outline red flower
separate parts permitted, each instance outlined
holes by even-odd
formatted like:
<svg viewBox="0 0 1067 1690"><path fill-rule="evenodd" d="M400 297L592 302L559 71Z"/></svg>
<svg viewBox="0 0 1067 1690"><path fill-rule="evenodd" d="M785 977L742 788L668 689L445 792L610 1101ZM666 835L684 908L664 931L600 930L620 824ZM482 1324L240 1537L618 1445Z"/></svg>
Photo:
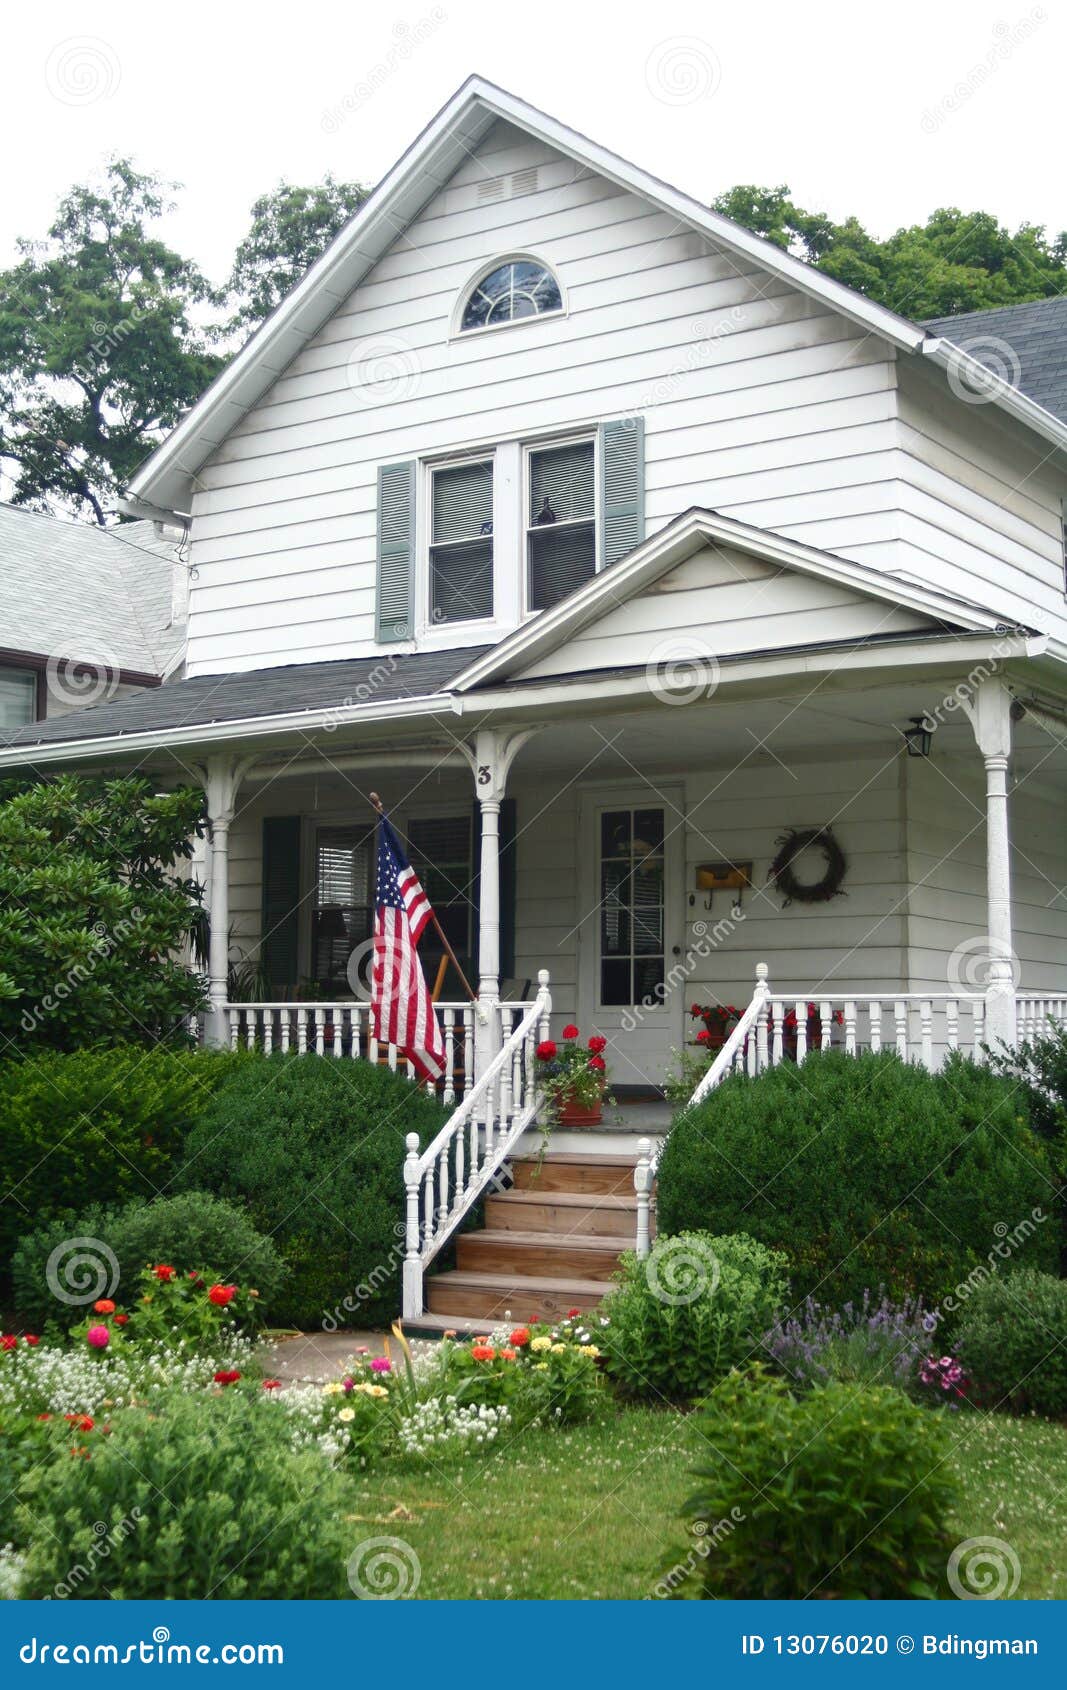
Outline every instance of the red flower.
<svg viewBox="0 0 1067 1690"><path fill-rule="evenodd" d="M201 1282L203 1276L196 1270L190 1270L187 1275L189 1280L195 1283Z"/></svg>
<svg viewBox="0 0 1067 1690"><path fill-rule="evenodd" d="M536 1054L538 1059L545 1062L554 1060L557 1055L557 1047L554 1041L550 1040L545 1040L538 1044Z"/></svg>
<svg viewBox="0 0 1067 1690"><path fill-rule="evenodd" d="M116 1305L112 1299L104 1298L95 1302L93 1306L94 1312L102 1315L114 1313Z"/></svg>
<svg viewBox="0 0 1067 1690"><path fill-rule="evenodd" d="M521 1348L528 1344L530 1340L530 1333L527 1327L519 1327L510 1333L509 1343L516 1348Z"/></svg>
<svg viewBox="0 0 1067 1690"><path fill-rule="evenodd" d="M576 1307L568 1310L567 1313L567 1318L572 1319L578 1317L582 1311Z"/></svg>
<svg viewBox="0 0 1067 1690"><path fill-rule="evenodd" d="M471 1349L471 1355L473 1359L480 1361L490 1361L495 1359L496 1352L493 1347L485 1345L474 1345Z"/></svg>
<svg viewBox="0 0 1067 1690"><path fill-rule="evenodd" d="M500 1353L502 1358L506 1361L512 1362L518 1360L518 1354L514 1349L508 1348L503 1348Z"/></svg>
<svg viewBox="0 0 1067 1690"><path fill-rule="evenodd" d="M607 1045L607 1040L604 1036L596 1035L589 1039L588 1044L588 1049L594 1054L598 1054L604 1051Z"/></svg>
<svg viewBox="0 0 1067 1690"><path fill-rule="evenodd" d="M15 1350L18 1341L16 1336L12 1334L3 1334L0 1338L0 1349L7 1351Z"/></svg>
<svg viewBox="0 0 1067 1690"><path fill-rule="evenodd" d="M88 1431L93 1429L94 1423L93 1419L89 1416L84 1414L65 1414L64 1419L79 1431Z"/></svg>
<svg viewBox="0 0 1067 1690"><path fill-rule="evenodd" d="M279 1389L281 1385L281 1381L277 1379L267 1379L262 1382L262 1389L269 1391Z"/></svg>
<svg viewBox="0 0 1067 1690"><path fill-rule="evenodd" d="M241 1378L241 1374L239 1370L224 1370L215 1373L213 1377L215 1383L223 1386L227 1386L233 1384Z"/></svg>
<svg viewBox="0 0 1067 1690"><path fill-rule="evenodd" d="M695 1003L690 1006L689 1012L690 1016L695 1018L700 1017L703 1012L701 1005Z"/></svg>
<svg viewBox="0 0 1067 1690"><path fill-rule="evenodd" d="M38 1346L40 1340L37 1334L24 1334L24 1343L32 1347Z"/></svg>
<svg viewBox="0 0 1067 1690"><path fill-rule="evenodd" d="M47 1412L37 1414L36 1419L38 1421L42 1421L46 1422L52 1420L52 1414Z"/></svg>
<svg viewBox="0 0 1067 1690"><path fill-rule="evenodd" d="M705 1028L696 1035L696 1042L700 1044L710 1044L712 1035L709 1029Z"/></svg>
<svg viewBox="0 0 1067 1690"><path fill-rule="evenodd" d="M606 1072L606 1065L602 1056L594 1055L590 1057L588 1066L592 1069L598 1072Z"/></svg>
<svg viewBox="0 0 1067 1690"><path fill-rule="evenodd" d="M211 1287L208 1292L208 1299L214 1306L225 1307L232 1301L236 1293L236 1286L216 1284Z"/></svg>
<svg viewBox="0 0 1067 1690"><path fill-rule="evenodd" d="M128 1323L129 1316L124 1313L117 1313L114 1318L117 1325L124 1326Z"/></svg>
<svg viewBox="0 0 1067 1690"><path fill-rule="evenodd" d="M562 1034L563 1040L573 1040L580 1037L579 1028L571 1022L563 1028Z"/></svg>
<svg viewBox="0 0 1067 1690"><path fill-rule="evenodd" d="M174 1279L175 1275L175 1269L171 1266L167 1264L162 1264L156 1266L153 1270L155 1275L160 1282L165 1283Z"/></svg>

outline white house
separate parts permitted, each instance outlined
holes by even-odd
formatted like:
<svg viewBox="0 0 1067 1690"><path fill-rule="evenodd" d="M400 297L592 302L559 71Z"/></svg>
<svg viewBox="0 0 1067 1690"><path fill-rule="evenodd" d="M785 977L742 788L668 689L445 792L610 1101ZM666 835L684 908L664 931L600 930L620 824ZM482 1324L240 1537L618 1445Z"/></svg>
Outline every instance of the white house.
<svg viewBox="0 0 1067 1690"><path fill-rule="evenodd" d="M442 1144L409 1164L413 1306L420 1270L531 1121L531 1047L548 1005L532 1006L540 971L550 974L553 1022L607 1035L611 1076L623 1099L655 1087L693 1030L692 1003L752 1006L720 1060L757 1066L813 1039L889 1045L932 1063L950 1045L1005 1039L1067 1005L1067 620L1063 534L1067 425L988 358L873 304L478 77L433 119L334 243L136 476L127 493L130 514L188 525L192 574L185 680L18 734L0 765L144 766L164 778L203 778L210 812L213 1036L365 1050L368 1006L360 972L371 925L371 788L381 793L479 994L472 1011L450 972L441 1009L454 1058L446 1096L464 1099ZM231 934L235 950L264 964L271 1002L233 1007L225 995ZM795 859L795 897L767 875L784 842L812 830L820 837Z"/></svg>

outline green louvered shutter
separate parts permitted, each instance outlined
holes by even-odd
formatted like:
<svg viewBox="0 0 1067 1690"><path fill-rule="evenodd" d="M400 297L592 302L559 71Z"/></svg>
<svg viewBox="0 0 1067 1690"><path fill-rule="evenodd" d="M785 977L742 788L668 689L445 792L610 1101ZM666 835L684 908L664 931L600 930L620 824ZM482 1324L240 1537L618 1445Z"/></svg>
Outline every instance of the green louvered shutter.
<svg viewBox="0 0 1067 1690"><path fill-rule="evenodd" d="M262 828L262 934L260 954L272 995L282 998L297 985L300 888L300 843L301 821L299 816L264 818Z"/></svg>
<svg viewBox="0 0 1067 1690"><path fill-rule="evenodd" d="M601 521L599 568L606 568L619 561L644 539L644 425L642 417L637 416L605 422L600 427Z"/></svg>
<svg viewBox="0 0 1067 1690"><path fill-rule="evenodd" d="M408 462L378 466L378 518L376 636L380 644L410 639L413 635L414 611L415 511L415 462Z"/></svg>

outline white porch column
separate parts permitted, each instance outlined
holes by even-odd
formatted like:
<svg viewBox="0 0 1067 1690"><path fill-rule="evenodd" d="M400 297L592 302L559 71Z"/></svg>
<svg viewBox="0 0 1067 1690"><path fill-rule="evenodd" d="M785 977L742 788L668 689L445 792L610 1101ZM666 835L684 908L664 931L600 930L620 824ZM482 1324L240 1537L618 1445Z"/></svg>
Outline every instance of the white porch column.
<svg viewBox="0 0 1067 1690"><path fill-rule="evenodd" d="M500 815L510 769L519 750L537 729L530 729L508 734L488 728L477 732L473 745L465 748L473 773L481 820L481 843L479 867L479 963L478 1002L475 1026L475 1076L481 1075L500 1047L501 1035L499 1010L501 909L500 902Z"/></svg>
<svg viewBox="0 0 1067 1690"><path fill-rule="evenodd" d="M205 1029L205 1043L224 1049L229 1045L230 1033L226 1006L229 951L229 832L235 813L237 792L250 764L250 759L239 761L230 754L220 753L209 758L203 768L209 835L210 876L208 890L209 941L208 967L210 1007Z"/></svg>
<svg viewBox="0 0 1067 1690"><path fill-rule="evenodd" d="M964 703L986 771L987 921L989 964L985 1014L985 1040L993 1049L1002 1042L1013 1049L1017 1041L1016 1001L1017 963L1013 949L1008 795L1008 775L1012 742L1011 695L1003 678L992 675L979 683L973 699Z"/></svg>

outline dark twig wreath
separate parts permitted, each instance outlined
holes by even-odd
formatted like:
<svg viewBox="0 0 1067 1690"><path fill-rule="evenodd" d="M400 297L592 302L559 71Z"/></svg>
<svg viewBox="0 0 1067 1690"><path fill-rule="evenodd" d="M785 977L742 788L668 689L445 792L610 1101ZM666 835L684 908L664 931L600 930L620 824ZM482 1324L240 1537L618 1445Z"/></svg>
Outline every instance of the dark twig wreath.
<svg viewBox="0 0 1067 1690"><path fill-rule="evenodd" d="M826 827L801 830L793 829L777 838L778 852L769 869L768 878L783 895L783 909L793 902L811 904L825 902L839 895L844 895L842 885L847 869L847 861L830 828ZM794 865L803 852L814 845L823 852L826 866L822 878L816 882L803 883L796 876Z"/></svg>

